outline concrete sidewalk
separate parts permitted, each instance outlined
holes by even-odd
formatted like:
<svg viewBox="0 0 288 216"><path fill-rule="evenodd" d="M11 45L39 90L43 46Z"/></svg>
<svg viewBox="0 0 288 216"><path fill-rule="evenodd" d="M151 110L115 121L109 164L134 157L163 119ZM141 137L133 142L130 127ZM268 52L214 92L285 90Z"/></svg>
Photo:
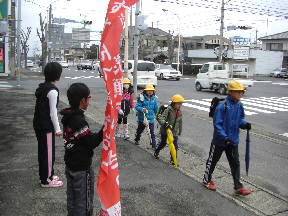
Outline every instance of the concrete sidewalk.
<svg viewBox="0 0 288 216"><path fill-rule="evenodd" d="M64 175L64 165L63 158L64 152L62 140L57 138L56 151L55 173L61 177L64 181L64 187L60 188L47 189L40 188L38 180L37 143L32 126L32 122L35 100L33 94L27 92L23 89L9 89L0 91L0 112L1 118L0 125L1 129L0 154L0 211L2 216L27 215L66 215L66 183ZM117 140L117 147L120 170L121 195L122 207L122 215L155 215L159 216L192 215L210 216L219 215L256 215L250 212L236 204L233 200L228 199L218 193L207 190L197 182L181 172L181 171L172 167L160 160L155 160L150 153L134 145L130 142L121 140ZM95 170L97 175L100 153L100 148L95 149L94 164ZM99 211L100 204L96 194L94 205L95 212ZM101 125L98 125L90 119L89 121L92 129L99 129ZM60 104L60 109L65 105Z"/></svg>

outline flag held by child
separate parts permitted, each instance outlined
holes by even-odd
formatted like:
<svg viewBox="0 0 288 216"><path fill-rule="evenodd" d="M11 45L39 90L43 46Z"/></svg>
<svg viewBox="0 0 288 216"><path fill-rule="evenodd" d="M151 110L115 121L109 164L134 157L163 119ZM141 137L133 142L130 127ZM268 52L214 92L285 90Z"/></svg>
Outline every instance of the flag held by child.
<svg viewBox="0 0 288 216"><path fill-rule="evenodd" d="M121 65L122 63L119 53L119 43L125 19L125 9L133 5L138 0L110 0L107 11L105 21L104 29L102 36L100 50L100 58L101 66L104 76L105 83L108 96L106 107L103 137L102 155L97 184L97 192L101 202L101 208L100 215L117 216L121 215L120 193L119 184L119 177L117 157L116 152L115 135L115 130L118 114L118 110L121 105L123 82L123 70Z"/></svg>

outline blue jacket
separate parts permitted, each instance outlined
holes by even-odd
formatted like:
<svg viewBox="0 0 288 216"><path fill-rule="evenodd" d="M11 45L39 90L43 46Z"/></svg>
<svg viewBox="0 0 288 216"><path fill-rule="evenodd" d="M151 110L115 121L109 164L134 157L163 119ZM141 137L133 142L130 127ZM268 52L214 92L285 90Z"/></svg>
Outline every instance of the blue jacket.
<svg viewBox="0 0 288 216"><path fill-rule="evenodd" d="M236 102L232 100L230 96L227 96L226 101L225 103L219 103L215 110L213 122L214 126L214 132L213 137L212 144L225 147L225 139L228 138L232 141L234 146L237 146L239 143L239 128L243 128L243 126L247 123L244 119L245 113L244 115L244 110L243 106L240 102Z"/></svg>
<svg viewBox="0 0 288 216"><path fill-rule="evenodd" d="M138 119L138 121L143 122L144 120L144 116L142 111L144 107L145 108L148 110L148 113L146 113L146 118L148 119L149 123L154 123L158 109L157 98L157 96L153 95L150 98L148 95L144 94L140 94L140 95L137 102L136 107Z"/></svg>

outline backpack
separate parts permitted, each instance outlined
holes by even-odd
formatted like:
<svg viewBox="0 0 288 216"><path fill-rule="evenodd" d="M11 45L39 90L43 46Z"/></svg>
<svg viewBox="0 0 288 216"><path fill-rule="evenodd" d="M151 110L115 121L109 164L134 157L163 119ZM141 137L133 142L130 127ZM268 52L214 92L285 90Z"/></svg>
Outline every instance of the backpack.
<svg viewBox="0 0 288 216"><path fill-rule="evenodd" d="M158 119L168 107L168 105L167 104L163 104L159 107L158 111L156 115L156 119Z"/></svg>
<svg viewBox="0 0 288 216"><path fill-rule="evenodd" d="M218 106L219 103L224 103L224 110L226 111L227 106L226 101L226 100L227 99L223 98L214 97L211 102L209 114L209 117L213 118L214 116L215 111L217 106Z"/></svg>

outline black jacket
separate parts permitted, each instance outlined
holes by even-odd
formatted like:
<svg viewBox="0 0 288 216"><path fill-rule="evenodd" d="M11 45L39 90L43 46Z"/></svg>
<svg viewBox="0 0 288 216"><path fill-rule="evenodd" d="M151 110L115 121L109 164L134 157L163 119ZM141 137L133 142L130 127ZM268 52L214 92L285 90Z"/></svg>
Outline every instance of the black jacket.
<svg viewBox="0 0 288 216"><path fill-rule="evenodd" d="M84 111L79 109L74 110L70 108L68 108L61 111L60 114L63 115L62 121L63 127L63 134L65 149L65 154L64 158L66 166L73 171L81 171L88 170L91 166L93 154L93 149L97 147L102 142L103 138L103 128L97 133L92 133L89 128L88 122L85 120Z"/></svg>
<svg viewBox="0 0 288 216"><path fill-rule="evenodd" d="M50 132L54 131L54 127L50 116L50 112L49 99L47 98L47 94L52 90L56 90L58 93L57 104L58 106L59 96L59 91L57 87L53 84L49 82L46 82L39 84L39 86L36 90L35 94L36 98L36 102L33 121L33 126L35 130L38 130Z"/></svg>

